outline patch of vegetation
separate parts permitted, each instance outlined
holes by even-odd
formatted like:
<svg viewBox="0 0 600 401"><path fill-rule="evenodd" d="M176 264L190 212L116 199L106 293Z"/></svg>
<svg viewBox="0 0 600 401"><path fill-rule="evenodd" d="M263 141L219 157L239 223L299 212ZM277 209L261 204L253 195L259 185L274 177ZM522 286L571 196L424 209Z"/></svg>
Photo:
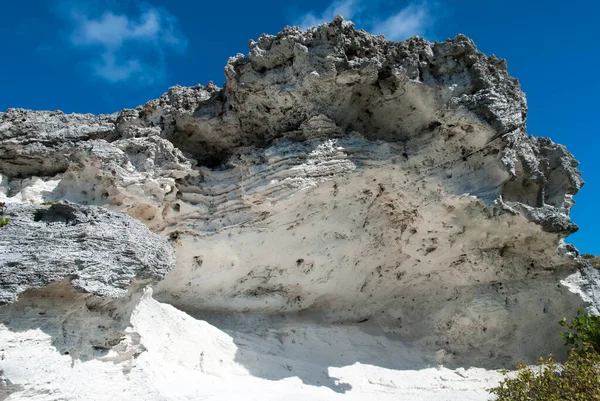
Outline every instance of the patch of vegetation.
<svg viewBox="0 0 600 401"><path fill-rule="evenodd" d="M593 266L597 269L600 269L600 257L592 254L582 254L581 257L591 262L592 266Z"/></svg>
<svg viewBox="0 0 600 401"><path fill-rule="evenodd" d="M54 201L50 201L42 202L41 205L46 206L48 206L59 203L61 201L59 200L52 200Z"/></svg>
<svg viewBox="0 0 600 401"><path fill-rule="evenodd" d="M551 355L546 359L540 358L535 367L519 366L515 377L509 379L509 371L504 371L505 379L496 387L488 391L497 396L497 401L534 401L538 400L557 401L600 401L600 317L585 313L580 308L576 316L568 323L565 317L558 323L563 327L568 328L566 332L560 334L566 345L571 347L567 361L563 364L558 364Z"/></svg>
<svg viewBox="0 0 600 401"><path fill-rule="evenodd" d="M516 378L506 378L496 387L488 391L497 396L497 401L600 401L600 355L592 350L581 352L573 349L569 354L568 359L564 365L557 364L551 356L546 359L540 358L535 368L529 368L523 365L519 366Z"/></svg>
<svg viewBox="0 0 600 401"><path fill-rule="evenodd" d="M589 313L584 313L581 307L578 311L576 316L568 324L566 318L563 318L559 323L562 327L566 327L568 331L560 334L560 337L564 339L566 345L572 346L574 350L583 351L590 348L597 353L600 353L600 316L594 316Z"/></svg>
<svg viewBox="0 0 600 401"><path fill-rule="evenodd" d="M3 227L7 225L11 220L10 218L0 217L0 227ZM3 216L7 208L7 206L5 202L0 202L0 216Z"/></svg>

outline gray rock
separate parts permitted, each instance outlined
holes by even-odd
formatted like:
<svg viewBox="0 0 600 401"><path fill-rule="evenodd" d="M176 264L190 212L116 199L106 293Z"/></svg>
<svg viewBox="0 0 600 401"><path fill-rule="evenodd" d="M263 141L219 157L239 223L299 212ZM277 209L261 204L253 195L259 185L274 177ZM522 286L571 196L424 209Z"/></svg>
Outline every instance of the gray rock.
<svg viewBox="0 0 600 401"><path fill-rule="evenodd" d="M127 216L110 212L102 208L62 203L57 203L50 206L11 206L5 214L11 221L0 229L0 305L15 302L19 294L29 289L44 287L51 283L69 279L76 290L102 297L119 297L124 295L133 281L152 282L162 279L175 265L174 252L164 239L152 233L142 224Z"/></svg>
<svg viewBox="0 0 600 401"><path fill-rule="evenodd" d="M115 138L116 131L114 122L115 116L96 116L89 114L74 114L68 115L58 111L51 112L47 111L38 112L20 109L10 109L6 112L0 114L0 171L4 174L9 176L24 177L32 175L49 176L65 171L69 167L68 150L77 142L95 139L104 139L111 140Z"/></svg>

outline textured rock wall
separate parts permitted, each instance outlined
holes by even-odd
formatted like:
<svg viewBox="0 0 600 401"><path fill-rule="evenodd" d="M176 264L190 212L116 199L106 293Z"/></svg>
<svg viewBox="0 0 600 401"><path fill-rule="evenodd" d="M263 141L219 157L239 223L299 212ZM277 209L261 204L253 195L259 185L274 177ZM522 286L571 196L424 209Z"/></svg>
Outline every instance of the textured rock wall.
<svg viewBox="0 0 600 401"><path fill-rule="evenodd" d="M151 283L161 280L174 266L175 260L173 250L164 239L148 231L146 227L128 216L109 212L102 208L64 203L56 203L51 205L12 206L3 215L11 221L0 230L0 305L15 302L19 294L29 289L42 288L50 284L69 279L76 290L102 297L115 298L125 295L132 281Z"/></svg>
<svg viewBox="0 0 600 401"><path fill-rule="evenodd" d="M250 44L250 54L231 58L225 68L226 86L172 87L165 95L133 110L100 116L10 110L0 114L0 165L3 200L22 203L61 199L121 211L145 223L151 230L169 239L177 254L177 267L155 286L155 297L192 313L211 311L301 315L319 321L352 324L369 320L390 335L438 353L441 361L500 367L561 348L554 323L581 305L598 308L596 283L575 249L562 240L578 228L568 218L573 196L583 185L575 158L561 145L525 134L526 102L517 80L507 74L505 61L482 54L463 34L439 44L415 38L397 44L355 29L350 22L339 19L306 31L288 27L275 36L265 35Z"/></svg>

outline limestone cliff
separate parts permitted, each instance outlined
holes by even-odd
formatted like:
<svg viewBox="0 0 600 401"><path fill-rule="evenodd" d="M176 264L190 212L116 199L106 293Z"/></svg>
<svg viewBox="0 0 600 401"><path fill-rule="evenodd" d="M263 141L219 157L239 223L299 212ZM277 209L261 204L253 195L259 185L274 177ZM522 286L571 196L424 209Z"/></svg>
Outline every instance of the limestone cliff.
<svg viewBox="0 0 600 401"><path fill-rule="evenodd" d="M333 22L303 31L289 26L275 36L265 35L250 43L250 54L231 58L225 68L226 86L173 87L159 99L110 115L73 115L12 109L0 114L0 193L9 205L57 200L104 207L136 218L169 241L176 251L176 268L153 288L154 299L135 310L170 310L166 303L195 316L258 316L349 327L367 324L385 336L432 354L436 363L498 368L562 349L555 322L582 306L595 310L600 306L598 275L563 239L578 228L568 219L574 196L583 184L574 158L562 145L526 134L527 103L517 80L507 74L505 61L480 53L471 40L462 35L438 44L415 38L398 43L354 29L353 24L338 17ZM20 308L19 302L2 312L7 316ZM0 237L9 235L10 225L0 229ZM0 252L4 270L10 261ZM127 302L141 302L133 294Z"/></svg>

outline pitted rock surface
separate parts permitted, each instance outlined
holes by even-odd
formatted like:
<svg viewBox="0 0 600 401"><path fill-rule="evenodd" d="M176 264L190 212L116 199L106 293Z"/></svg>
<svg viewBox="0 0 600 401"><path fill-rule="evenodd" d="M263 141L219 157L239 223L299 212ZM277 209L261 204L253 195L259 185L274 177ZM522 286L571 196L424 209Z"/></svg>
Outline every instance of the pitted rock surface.
<svg viewBox="0 0 600 401"><path fill-rule="evenodd" d="M41 288L53 283L68 279L76 290L102 297L115 298L125 295L132 281L151 283L161 280L174 266L175 260L173 250L164 239L152 233L142 224L128 216L107 211L103 208L63 203L58 203L48 206L12 206L4 215L11 221L0 230L0 305L15 302L20 294L29 289Z"/></svg>
<svg viewBox="0 0 600 401"><path fill-rule="evenodd" d="M226 85L172 86L164 95L141 106L108 115L70 115L12 109L0 114L0 201L8 202L10 214L20 206L61 199L78 204L99 206L131 216L168 241L176 253L176 267L152 287L155 300L146 294L130 319L154 348L148 353L175 366L218 375L237 374L237 364L274 382L287 376L331 378L329 367L360 362L370 366L392 355L388 368L401 370L398 343L423 352L436 364L500 368L535 359L542 354L565 352L555 322L583 307L598 313L600 295L597 272L564 239L578 228L569 218L574 196L583 185L576 159L563 146L526 134L526 100L518 81L507 73L506 61L481 53L464 34L437 44L416 37L397 44L355 29L351 22L340 19L304 31L294 26L250 42L248 55L233 56L225 67ZM78 248L75 240L69 266L56 262L77 287L86 291L121 291L138 275L160 278L171 257L162 242L153 254L147 241L135 246L157 264L144 271L142 255L123 254L123 266L106 254L101 260L116 267L115 274L103 275L100 268L76 272ZM256 344L240 332L237 352L229 337L206 330L181 310L196 316L214 316L257 333ZM165 379L142 366L136 372L153 380L139 381L130 398L156 399L153 384ZM39 279L31 269L32 277L11 277L12 288L31 280L42 285L55 273L44 271ZM196 343L204 336L219 338L214 355L197 361L207 343ZM282 368L281 361L293 353L295 361L309 354L307 365ZM376 358L335 359L374 349L383 350ZM263 354L273 355L273 368L261 366L264 339L273 340ZM125 252L108 228L97 235L114 240L113 256ZM388 389L393 380L380 377L365 384L371 393L375 382ZM23 359L17 359L8 378L19 377ZM198 352L170 352L179 342ZM299 345L313 334L320 348ZM157 329L153 317L161 316L168 324ZM134 349L141 349L139 337L129 336ZM347 333L351 345L335 349ZM324 370L312 369L323 353ZM394 400L406 395L392 384ZM362 328L379 333L364 340ZM50 222L49 226L76 228L64 223ZM0 228L2 236L18 226ZM419 392L415 399L436 399ZM439 399L465 399L462 394ZM125 346L119 353L133 357ZM8 336L17 345L19 336Z"/></svg>

